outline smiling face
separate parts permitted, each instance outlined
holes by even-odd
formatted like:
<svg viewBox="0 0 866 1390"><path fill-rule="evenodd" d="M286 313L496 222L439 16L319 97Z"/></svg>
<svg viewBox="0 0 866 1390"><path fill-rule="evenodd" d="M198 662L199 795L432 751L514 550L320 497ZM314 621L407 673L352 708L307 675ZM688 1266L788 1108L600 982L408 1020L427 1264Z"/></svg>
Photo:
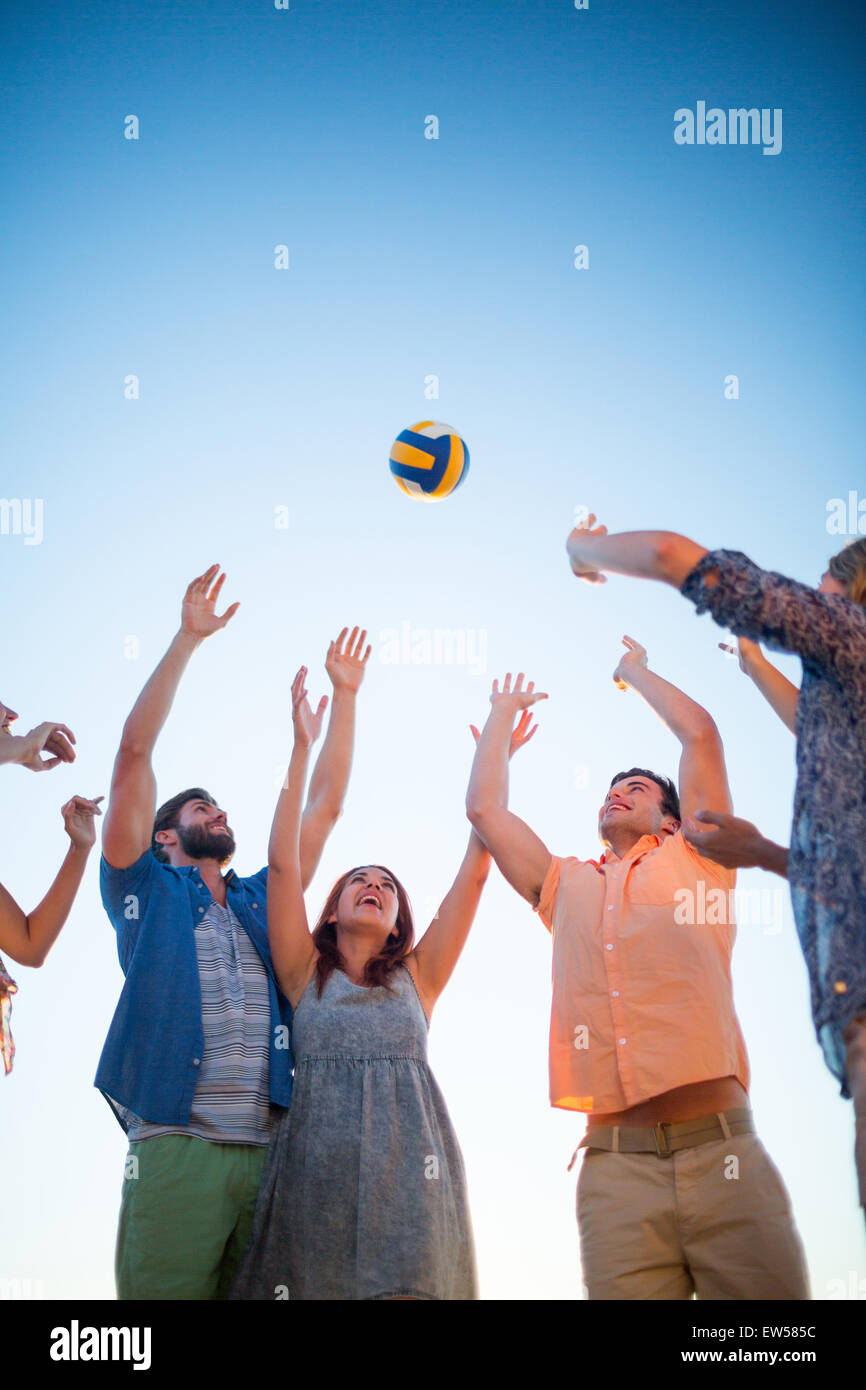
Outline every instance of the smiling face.
<svg viewBox="0 0 866 1390"><path fill-rule="evenodd" d="M631 776L613 783L599 811L599 835L604 843L613 847L617 853L644 835L651 834L662 836L673 833L679 828L679 821L662 809L662 788L651 779L641 776Z"/></svg>
<svg viewBox="0 0 866 1390"><path fill-rule="evenodd" d="M383 944L395 930L399 906L396 883L387 871L378 866L367 866L355 870L348 878L337 901L336 914L337 930L369 933L381 938Z"/></svg>
<svg viewBox="0 0 866 1390"><path fill-rule="evenodd" d="M183 863L185 858L194 860L215 859L221 867L231 859L236 847L233 835L227 824L226 813L213 802L200 798L186 801L178 812L174 826L156 832L156 839L172 864Z"/></svg>

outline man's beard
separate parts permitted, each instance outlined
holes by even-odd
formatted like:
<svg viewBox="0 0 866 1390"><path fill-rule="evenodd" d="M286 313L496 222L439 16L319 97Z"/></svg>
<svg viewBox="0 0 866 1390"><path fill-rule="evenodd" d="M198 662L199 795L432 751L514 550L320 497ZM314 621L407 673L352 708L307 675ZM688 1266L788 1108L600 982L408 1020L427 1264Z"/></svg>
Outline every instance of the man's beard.
<svg viewBox="0 0 866 1390"><path fill-rule="evenodd" d="M210 829L200 826L187 827L177 826L176 831L182 849L188 857L199 860L209 858L217 859L221 867L229 861L233 855L236 847L234 838L228 828Z"/></svg>

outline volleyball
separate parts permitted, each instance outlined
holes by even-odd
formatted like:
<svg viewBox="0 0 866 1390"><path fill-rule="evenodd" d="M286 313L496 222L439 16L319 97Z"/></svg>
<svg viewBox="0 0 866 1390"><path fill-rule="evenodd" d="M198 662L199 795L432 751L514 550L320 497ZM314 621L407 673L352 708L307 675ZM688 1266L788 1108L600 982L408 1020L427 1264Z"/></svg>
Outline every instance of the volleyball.
<svg viewBox="0 0 866 1390"><path fill-rule="evenodd" d="M390 454L390 469L398 486L409 496L416 500L429 502L438 500L449 495L461 484L469 470L469 452L462 438L447 424L428 421L422 421L402 431L393 444Z"/></svg>

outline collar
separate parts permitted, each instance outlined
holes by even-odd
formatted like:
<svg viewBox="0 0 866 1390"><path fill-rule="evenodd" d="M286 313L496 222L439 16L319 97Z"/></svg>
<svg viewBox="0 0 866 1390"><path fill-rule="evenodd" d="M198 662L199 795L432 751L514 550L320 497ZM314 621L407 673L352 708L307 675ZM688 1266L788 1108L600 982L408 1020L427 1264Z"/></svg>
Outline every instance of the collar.
<svg viewBox="0 0 866 1390"><path fill-rule="evenodd" d="M619 856L614 853L609 855L607 851L602 854L599 861L593 861L598 863L599 867L611 863L627 861L660 846L662 842L661 838L654 834L648 834L640 837L625 855Z"/></svg>
<svg viewBox="0 0 866 1390"><path fill-rule="evenodd" d="M197 865L183 865L181 866L174 866L176 871L184 874L188 876L201 876ZM231 867L223 877L223 882L227 888L234 886L237 875Z"/></svg>

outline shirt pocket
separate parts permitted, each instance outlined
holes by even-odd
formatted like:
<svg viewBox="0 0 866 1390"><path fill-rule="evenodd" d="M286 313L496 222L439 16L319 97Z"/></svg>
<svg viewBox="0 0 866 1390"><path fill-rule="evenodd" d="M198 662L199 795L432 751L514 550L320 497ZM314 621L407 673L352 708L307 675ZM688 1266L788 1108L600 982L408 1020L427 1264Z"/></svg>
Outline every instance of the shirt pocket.
<svg viewBox="0 0 866 1390"><path fill-rule="evenodd" d="M625 886L624 897L624 906L632 905L636 906L669 907L673 912L682 895L681 890L692 885L679 881L682 877L668 870L660 871L655 865L642 873L640 863L635 868L630 875Z"/></svg>

